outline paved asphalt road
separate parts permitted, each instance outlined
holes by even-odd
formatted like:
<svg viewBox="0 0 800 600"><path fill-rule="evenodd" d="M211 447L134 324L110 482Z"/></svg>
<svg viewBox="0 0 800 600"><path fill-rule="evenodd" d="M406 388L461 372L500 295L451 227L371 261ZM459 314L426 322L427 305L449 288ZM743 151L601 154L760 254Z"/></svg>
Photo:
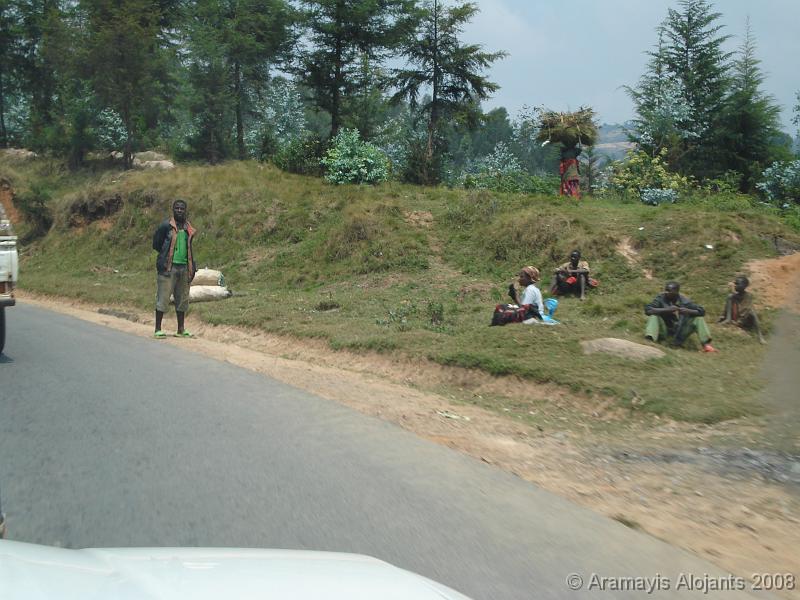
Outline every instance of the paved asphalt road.
<svg viewBox="0 0 800 600"><path fill-rule="evenodd" d="M706 562L571 503L497 469L421 439L397 427L261 376L160 342L137 337L23 304L8 310L7 356L0 357L0 485L12 539L68 547L174 546L272 547L356 552L371 555L430 577L478 599L576 598L564 582L569 573L580 573L588 583L591 575L671 577L673 589L653 597L709 598L701 593L677 594L674 588L677 574L721 573ZM591 597L617 597L613 594L584 593Z"/></svg>

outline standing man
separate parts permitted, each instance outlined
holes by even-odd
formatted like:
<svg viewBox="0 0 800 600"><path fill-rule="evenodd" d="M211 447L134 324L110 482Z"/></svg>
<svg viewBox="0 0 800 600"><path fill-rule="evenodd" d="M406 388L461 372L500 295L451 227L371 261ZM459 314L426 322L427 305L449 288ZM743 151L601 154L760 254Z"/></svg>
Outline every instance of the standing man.
<svg viewBox="0 0 800 600"><path fill-rule="evenodd" d="M766 343L761 331L759 321L753 305L753 299L751 294L745 290L749 285L749 279L743 275L737 277L734 282L734 293L730 294L727 298L723 316L718 321L723 324L734 324L743 329L753 329L757 334L760 343Z"/></svg>
<svg viewBox="0 0 800 600"><path fill-rule="evenodd" d="M157 270L157 291L155 317L155 337L159 339L167 337L162 328L162 319L169 306L170 294L174 297L177 321L177 330L176 337L193 337L185 328L185 314L188 309L189 299L189 286L197 269L192 250L192 241L196 231L187 219L187 202L179 199L172 204L173 216L159 225L153 237L153 249L158 252L156 264Z"/></svg>
<svg viewBox="0 0 800 600"><path fill-rule="evenodd" d="M704 352L717 352L711 344L711 336L707 325L704 320L705 311L703 307L693 302L680 294L680 286L678 282L671 281L666 283L664 292L658 295L645 308L645 313L648 317L645 336L655 342L662 338L672 337L672 346L680 347L692 333L697 333Z"/></svg>

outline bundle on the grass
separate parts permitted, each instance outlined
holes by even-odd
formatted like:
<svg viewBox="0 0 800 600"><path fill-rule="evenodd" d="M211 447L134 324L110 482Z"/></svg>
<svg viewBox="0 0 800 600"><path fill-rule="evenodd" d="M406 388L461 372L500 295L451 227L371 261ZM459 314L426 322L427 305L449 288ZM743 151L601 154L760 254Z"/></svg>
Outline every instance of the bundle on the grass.
<svg viewBox="0 0 800 600"><path fill-rule="evenodd" d="M193 279L190 285L189 296L189 303L213 301L226 299L232 296L232 292L225 286L224 276L220 271L206 268L202 268L197 270ZM174 298L171 297L171 303L174 303Z"/></svg>
<svg viewBox="0 0 800 600"><path fill-rule="evenodd" d="M232 295L232 292L225 287L221 286L205 285L192 285L190 288L190 292L189 297L190 303L195 302L202 302L220 300L228 298Z"/></svg>
<svg viewBox="0 0 800 600"><path fill-rule="evenodd" d="M197 270L191 284L193 286L219 286L224 287L224 277L220 271L206 268L202 268Z"/></svg>
<svg viewBox="0 0 800 600"><path fill-rule="evenodd" d="M595 114L592 108L583 107L575 112L558 112L547 110L540 110L539 129L537 136L537 141L542 142L560 143L569 148L578 145L591 146L596 143L598 135L597 129L594 119Z"/></svg>

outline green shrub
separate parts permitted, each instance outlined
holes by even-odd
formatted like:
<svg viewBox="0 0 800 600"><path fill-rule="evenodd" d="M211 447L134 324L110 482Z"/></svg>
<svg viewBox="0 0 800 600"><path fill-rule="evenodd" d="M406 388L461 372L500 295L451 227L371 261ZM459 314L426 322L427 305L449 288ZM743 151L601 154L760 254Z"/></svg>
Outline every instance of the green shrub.
<svg viewBox="0 0 800 600"><path fill-rule="evenodd" d="M457 183L467 189L484 189L502 192L551 195L557 195L559 188L560 179L555 176L537 176L526 174L516 157L504 143L500 142L495 147L492 153L476 161L465 169L458 178Z"/></svg>
<svg viewBox="0 0 800 600"><path fill-rule="evenodd" d="M756 184L756 188L764 194L771 201L780 203L787 202L791 202L800 203L800 160L788 162L778 162L774 163L762 173L763 181Z"/></svg>
<svg viewBox="0 0 800 600"><path fill-rule="evenodd" d="M52 213L48 205L51 198L51 193L49 189L41 184L37 183L33 183L27 191L16 196L15 200L15 204L31 227L23 241L26 242L44 235L48 232L53 222Z"/></svg>
<svg viewBox="0 0 800 600"><path fill-rule="evenodd" d="M645 189L655 189L674 190L679 193L689 190L693 183L688 177L668 171L665 164L666 148L653 158L645 152L640 150L629 151L625 161L616 161L612 163L609 184L611 188L624 193L633 193L638 196Z"/></svg>
<svg viewBox="0 0 800 600"><path fill-rule="evenodd" d="M342 184L346 183L365 184L374 184L386 181L389 175L389 161L385 153L372 144L361 140L358 131L354 129L344 129L333 139L331 147L320 162L326 169L325 179L331 183Z"/></svg>
<svg viewBox="0 0 800 600"><path fill-rule="evenodd" d="M294 140L284 146L273 155L271 161L279 168L288 172L304 175L321 175L322 171L320 161L324 154L325 145L317 136L307 135Z"/></svg>

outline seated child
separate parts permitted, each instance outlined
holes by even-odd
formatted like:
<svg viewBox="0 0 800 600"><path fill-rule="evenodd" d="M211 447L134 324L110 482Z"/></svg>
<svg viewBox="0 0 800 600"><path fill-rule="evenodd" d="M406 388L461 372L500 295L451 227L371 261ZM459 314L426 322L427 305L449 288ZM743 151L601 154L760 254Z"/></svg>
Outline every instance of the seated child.
<svg viewBox="0 0 800 600"><path fill-rule="evenodd" d="M746 290L749 284L748 278L744 276L738 276L734 282L734 292L727 297L723 316L720 317L719 322L723 324L734 324L745 330L753 329L757 334L759 340L762 344L766 343L761 331L759 321L753 306L753 296Z"/></svg>

